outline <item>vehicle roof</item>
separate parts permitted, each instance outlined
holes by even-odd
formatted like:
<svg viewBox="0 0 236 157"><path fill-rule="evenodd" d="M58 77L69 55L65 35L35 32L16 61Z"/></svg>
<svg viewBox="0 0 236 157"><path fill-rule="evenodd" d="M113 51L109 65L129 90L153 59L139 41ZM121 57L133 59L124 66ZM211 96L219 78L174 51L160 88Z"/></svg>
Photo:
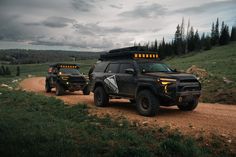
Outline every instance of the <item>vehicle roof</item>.
<svg viewBox="0 0 236 157"><path fill-rule="evenodd" d="M157 55L158 57L158 53L157 52L153 52L146 49L146 47L139 46L135 46L133 47L129 47L118 49L110 50L110 51L100 55L100 56L99 60L103 61L116 60L121 60L134 59L134 55L137 54L148 54L152 55L150 54ZM157 59L155 56L153 59Z"/></svg>

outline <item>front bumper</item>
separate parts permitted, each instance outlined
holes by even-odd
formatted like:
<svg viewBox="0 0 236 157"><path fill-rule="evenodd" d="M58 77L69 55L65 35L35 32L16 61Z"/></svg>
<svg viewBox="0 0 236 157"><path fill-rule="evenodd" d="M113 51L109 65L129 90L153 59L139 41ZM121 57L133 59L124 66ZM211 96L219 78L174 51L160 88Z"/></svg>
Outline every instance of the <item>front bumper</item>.
<svg viewBox="0 0 236 157"><path fill-rule="evenodd" d="M197 99L200 97L201 93L201 86L199 83L195 82L193 83L182 83L172 84L165 88L165 86L163 86L163 92L162 99L164 99L164 102L170 105L174 105L180 103L188 101L190 101L193 99Z"/></svg>

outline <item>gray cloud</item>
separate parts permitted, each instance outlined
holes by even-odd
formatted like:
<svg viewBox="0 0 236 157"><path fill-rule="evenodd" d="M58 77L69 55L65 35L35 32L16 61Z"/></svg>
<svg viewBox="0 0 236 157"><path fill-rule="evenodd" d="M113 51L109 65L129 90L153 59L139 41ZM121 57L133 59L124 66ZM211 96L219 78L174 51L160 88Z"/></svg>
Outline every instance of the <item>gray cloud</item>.
<svg viewBox="0 0 236 157"><path fill-rule="evenodd" d="M78 48L101 49L105 49L113 47L114 45L112 41L108 39L103 37L99 38L93 38L93 39L85 37L81 37L74 39L70 40L69 41L67 36L63 36L65 37L59 40L52 37L50 38L46 38L44 37L30 43L33 45L38 45L55 46L68 46L74 48Z"/></svg>
<svg viewBox="0 0 236 157"><path fill-rule="evenodd" d="M1 26L0 24L0 40L9 41L22 41L26 40L31 39L34 37L34 32L31 32L31 30L26 28L23 23L19 23L19 20L20 16L18 15L3 15L3 13L1 17L0 15Z"/></svg>
<svg viewBox="0 0 236 157"><path fill-rule="evenodd" d="M50 17L43 21L42 24L49 27L54 27L52 28L56 27L60 28L65 27L70 23L72 23L76 22L75 20L67 18L62 17L58 17L52 16L54 17Z"/></svg>
<svg viewBox="0 0 236 157"><path fill-rule="evenodd" d="M99 26L97 23L93 24L95 23L84 24L80 24L76 23L78 24L74 24L74 27L77 32L86 35L84 34L91 35L104 35L108 33L123 33L127 32L132 33L138 32L143 30L136 30L126 29L119 27L105 27Z"/></svg>
<svg viewBox="0 0 236 157"><path fill-rule="evenodd" d="M128 11L118 14L123 17L136 18L150 18L163 15L166 13L167 9L161 5L156 3L152 4L143 6L145 5L142 5L138 6L132 10L130 11Z"/></svg>
<svg viewBox="0 0 236 157"><path fill-rule="evenodd" d="M86 12L90 11L94 6L94 0L72 0L72 4L71 2L73 8L77 10L77 11Z"/></svg>
<svg viewBox="0 0 236 157"><path fill-rule="evenodd" d="M110 7L117 9L122 9L123 8L122 5L117 5L111 4Z"/></svg>
<svg viewBox="0 0 236 157"><path fill-rule="evenodd" d="M228 1L215 1L207 3L197 6L189 7L175 10L175 11L172 12L175 13L182 13L187 14L191 13L193 14L198 13L196 14L203 13L209 11L216 11L214 10L223 11L219 9L234 9L235 11L236 5L236 1L234 0L230 0Z"/></svg>
<svg viewBox="0 0 236 157"><path fill-rule="evenodd" d="M51 16L53 17L49 17L44 20L40 22L29 22L23 23L27 26L43 26L55 28L62 28L68 26L69 24L73 24L76 23L76 20L68 18L63 17Z"/></svg>

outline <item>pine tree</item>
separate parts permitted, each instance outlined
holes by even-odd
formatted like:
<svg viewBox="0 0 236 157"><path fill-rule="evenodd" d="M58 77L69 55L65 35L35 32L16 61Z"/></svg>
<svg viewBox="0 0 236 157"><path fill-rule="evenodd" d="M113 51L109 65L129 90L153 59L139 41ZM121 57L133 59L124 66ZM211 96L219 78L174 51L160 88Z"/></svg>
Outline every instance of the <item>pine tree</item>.
<svg viewBox="0 0 236 157"><path fill-rule="evenodd" d="M157 40L155 40L154 45L154 51L156 52L158 48L158 45Z"/></svg>
<svg viewBox="0 0 236 157"><path fill-rule="evenodd" d="M212 25L211 34L211 44L214 45L216 44L215 37L215 26L213 21Z"/></svg>
<svg viewBox="0 0 236 157"><path fill-rule="evenodd" d="M215 29L215 41L217 45L219 42L220 35L219 30L219 21L218 17L216 22Z"/></svg>
<svg viewBox="0 0 236 157"><path fill-rule="evenodd" d="M175 46L175 54L179 55L182 54L183 50L182 39L181 29L179 25L178 24L177 29L175 33L175 40L174 38Z"/></svg>
<svg viewBox="0 0 236 157"><path fill-rule="evenodd" d="M210 50L212 48L211 41L211 37L209 37L208 34L205 38L204 45L203 44L204 50Z"/></svg>
<svg viewBox="0 0 236 157"><path fill-rule="evenodd" d="M232 41L236 41L236 26L233 26L231 32L231 36L230 40Z"/></svg>
<svg viewBox="0 0 236 157"><path fill-rule="evenodd" d="M198 32L198 30L196 30L194 37L194 50L199 51L201 50L201 43L200 38Z"/></svg>
<svg viewBox="0 0 236 157"><path fill-rule="evenodd" d="M204 49L205 36L205 33L203 33L200 40L201 40L201 49Z"/></svg>
<svg viewBox="0 0 236 157"><path fill-rule="evenodd" d="M165 40L163 36L163 39L161 43L159 45L158 50L159 54L158 52L160 59L164 59L166 56L166 55L164 51L166 50L164 50L165 48Z"/></svg>
<svg viewBox="0 0 236 157"><path fill-rule="evenodd" d="M221 32L219 42L220 45L225 45L229 43L230 39L229 31L229 27L223 23L225 22L223 20L221 28Z"/></svg>
<svg viewBox="0 0 236 157"><path fill-rule="evenodd" d="M188 39L188 51L190 52L194 50L195 49L194 45L195 47L194 42L194 31L193 27L191 27L189 33L187 41Z"/></svg>

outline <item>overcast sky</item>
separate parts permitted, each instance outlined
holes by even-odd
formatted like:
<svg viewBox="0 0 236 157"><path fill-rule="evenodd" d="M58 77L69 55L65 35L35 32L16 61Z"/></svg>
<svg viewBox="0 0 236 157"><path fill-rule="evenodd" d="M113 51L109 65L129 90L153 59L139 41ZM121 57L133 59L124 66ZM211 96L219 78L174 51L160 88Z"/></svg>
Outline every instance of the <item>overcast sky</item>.
<svg viewBox="0 0 236 157"><path fill-rule="evenodd" d="M221 22L223 19L230 27L236 24L236 0L199 0L195 1L185 0L0 0L0 49L13 48L40 49L84 50L93 51L98 51L127 46L132 46L134 42L139 42L143 43L148 41L161 40L163 36L167 39L171 40L176 29L177 24L180 23L183 17L185 18L185 24L190 19L192 26L202 32L210 32L212 23L218 16Z"/></svg>

